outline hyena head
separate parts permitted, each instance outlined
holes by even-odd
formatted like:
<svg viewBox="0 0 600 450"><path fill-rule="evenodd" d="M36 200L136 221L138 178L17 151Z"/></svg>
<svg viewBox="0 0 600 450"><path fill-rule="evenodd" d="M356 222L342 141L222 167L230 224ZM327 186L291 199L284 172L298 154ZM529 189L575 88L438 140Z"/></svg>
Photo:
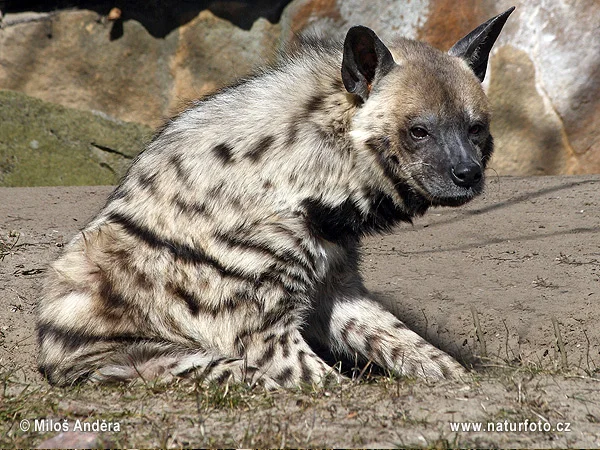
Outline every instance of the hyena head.
<svg viewBox="0 0 600 450"><path fill-rule="evenodd" d="M459 41L446 54L422 42L405 39L395 40L388 48L371 29L360 26L350 28L345 39L342 68L342 78L347 91L356 95L360 104L353 123L351 135L355 145L375 153L387 174L396 184L420 196L430 205L456 206L463 204L482 192L484 180L484 171L493 151L493 141L490 131L490 108L481 84L484 78L490 50L514 7L481 25Z"/></svg>

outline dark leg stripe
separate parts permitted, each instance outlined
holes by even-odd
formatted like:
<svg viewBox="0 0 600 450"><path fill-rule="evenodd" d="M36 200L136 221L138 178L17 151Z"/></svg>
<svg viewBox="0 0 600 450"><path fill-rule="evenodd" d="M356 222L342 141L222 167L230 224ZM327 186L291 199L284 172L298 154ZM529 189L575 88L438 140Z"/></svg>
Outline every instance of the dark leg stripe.
<svg viewBox="0 0 600 450"><path fill-rule="evenodd" d="M312 381L313 374L311 370L308 366L306 362L306 354L303 350L298 353L298 359L301 369L301 380L306 383L311 383Z"/></svg>
<svg viewBox="0 0 600 450"><path fill-rule="evenodd" d="M120 225L131 235L136 237L151 247L158 250L167 250L177 259L184 262L195 264L213 266L221 275L246 280L252 279L235 270L224 266L218 261L198 249L193 248L187 245L158 237L155 233L137 224L131 219L117 212L112 212L109 216L110 221Z"/></svg>
<svg viewBox="0 0 600 450"><path fill-rule="evenodd" d="M287 368L282 370L282 372L273 378L279 383L279 384L284 386L288 384L287 383L291 381L293 377L293 369L290 367Z"/></svg>
<svg viewBox="0 0 600 450"><path fill-rule="evenodd" d="M223 371L215 380L217 384L221 384L228 380L233 374L233 372L232 371L227 369L228 370Z"/></svg>
<svg viewBox="0 0 600 450"><path fill-rule="evenodd" d="M132 342L136 340L136 335L121 334L104 336L97 336L87 333L79 331L66 330L44 322L37 324L37 329L38 341L40 344L49 338L59 341L64 348L69 351L74 351L82 347L98 342L123 343Z"/></svg>
<svg viewBox="0 0 600 450"><path fill-rule="evenodd" d="M267 349L262 355L256 362L255 366L261 367L270 362L273 358L275 354L275 345L272 341L267 347Z"/></svg>
<svg viewBox="0 0 600 450"><path fill-rule="evenodd" d="M284 358L288 358L290 356L289 333L285 332L280 338L280 342L279 340L282 350L282 355Z"/></svg>
<svg viewBox="0 0 600 450"><path fill-rule="evenodd" d="M341 332L341 336L342 340L345 344L349 345L349 334L354 332L357 323L356 319L350 319L342 328Z"/></svg>

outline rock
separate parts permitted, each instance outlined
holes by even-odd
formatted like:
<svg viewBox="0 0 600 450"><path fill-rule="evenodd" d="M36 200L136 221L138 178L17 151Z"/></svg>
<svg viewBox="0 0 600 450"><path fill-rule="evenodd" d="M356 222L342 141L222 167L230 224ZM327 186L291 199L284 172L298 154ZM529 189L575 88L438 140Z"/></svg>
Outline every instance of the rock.
<svg viewBox="0 0 600 450"><path fill-rule="evenodd" d="M0 90L0 186L96 185L103 184L115 184L124 173L135 155L142 150L144 142L150 139L152 131L149 127L124 122L110 117L105 114L72 109L49 103L12 91Z"/></svg>
<svg viewBox="0 0 600 450"><path fill-rule="evenodd" d="M274 58L280 33L280 25L273 25L263 18L256 20L249 31L239 28L205 10L193 20L179 28L177 40L177 47L170 60L170 71L173 82L168 109L171 113L180 111L187 101L200 97L235 81L241 77L251 74L257 66L267 64Z"/></svg>
<svg viewBox="0 0 600 450"><path fill-rule="evenodd" d="M79 109L98 110L122 120L158 125L162 119L169 101L165 87L172 82L168 64L168 55L175 51L176 36L162 40L153 39L138 22L129 21L124 24L124 34L119 40L110 40L111 24L104 20L95 12L70 10L48 15L38 21L18 23L0 30L0 46L3 50L0 67L0 87L22 92L44 100Z"/></svg>
<svg viewBox="0 0 600 450"><path fill-rule="evenodd" d="M492 60L489 93L494 113L492 124L492 133L495 138L496 152L488 167L503 175L522 175L566 174L572 172L576 161L563 130L561 120L554 109L548 108L544 98L537 92L535 66L527 53L507 44L498 50Z"/></svg>
<svg viewBox="0 0 600 450"><path fill-rule="evenodd" d="M281 12L288 0L269 1L265 0L207 1L200 6L192 2L125 2L119 6L121 13L107 17L115 4L99 0L94 11L37 9L32 13L6 13L0 29L0 87L16 90L49 101L84 110L98 110L122 120L140 122L156 128L166 118L181 110L188 101L215 90L252 72L253 68L273 60L273 53L292 39L293 33L322 22L329 31L343 33L351 25L360 23L374 29L384 38L397 34L424 40L444 51L479 24L511 6L516 6L491 55L485 86L496 112L493 128L498 148L491 164L498 173L518 175L600 173L600 38L596 19L600 14L600 3L594 0L571 2L511 0L488 1L414 0L407 2L391 2L387 0L294 0Z"/></svg>
<svg viewBox="0 0 600 450"><path fill-rule="evenodd" d="M560 136L560 145L554 136L547 145L544 155L551 158L563 158L564 165L559 169L552 162L543 174L568 173L600 173L600 36L597 19L600 15L600 3L594 0L585 0L573 3L556 2L552 0L529 2L523 0L517 3L517 7L501 36L491 62L493 71L496 58L505 59L515 51L503 47L509 46L520 51L521 64L527 64L525 57L529 59L535 72L534 83L528 82L529 88L514 100L513 110L524 112L528 110L530 103L543 102L543 118L530 117L534 122L522 124L521 115L517 115L499 131L498 140L508 139L525 126L530 128L530 138L542 128L552 126ZM522 80L518 77L495 86L491 95L497 97L510 95L509 91L523 88L515 85ZM529 155L529 149L525 149L519 158L528 166L534 157ZM504 0L494 7L502 10L513 2ZM501 157L503 151L500 146L497 158ZM531 173L518 170L518 174L526 175ZM503 63L498 61L497 68L503 67ZM541 161L537 161L535 165L546 165Z"/></svg>
<svg viewBox="0 0 600 450"><path fill-rule="evenodd" d="M98 110L123 120L137 122L156 127L180 109L180 103L196 98L250 72L256 66L269 60L274 53L280 33L279 25L273 25L264 18L257 19L249 32L205 10L193 19L161 38L156 38L140 23L134 20L119 20L121 31L115 35L114 22L92 11L66 10L32 17L21 14L7 14L0 32L0 88L15 90L44 100L79 109Z"/></svg>
<svg viewBox="0 0 600 450"><path fill-rule="evenodd" d="M111 442L103 438L98 433L88 432L83 432L70 431L66 432L62 432L51 438L45 440L39 444L38 449L72 448L90 449L97 448L107 448L111 447Z"/></svg>

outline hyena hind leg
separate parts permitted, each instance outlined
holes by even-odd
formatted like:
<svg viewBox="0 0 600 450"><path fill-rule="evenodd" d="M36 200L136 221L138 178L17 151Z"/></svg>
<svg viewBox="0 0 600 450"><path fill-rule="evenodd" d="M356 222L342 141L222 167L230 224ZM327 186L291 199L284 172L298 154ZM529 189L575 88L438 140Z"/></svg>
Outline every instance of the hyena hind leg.
<svg viewBox="0 0 600 450"><path fill-rule="evenodd" d="M321 386L330 381L341 382L344 378L338 371L330 366L318 356L308 344L298 329L292 326L268 330L253 337L254 343L249 345L246 349L249 361L268 377L273 379L283 387L296 387L303 385Z"/></svg>
<svg viewBox="0 0 600 450"><path fill-rule="evenodd" d="M259 385L269 389L275 389L279 387L278 383L255 367L249 366L246 360L241 358L230 358L203 350L180 346L168 343L143 342L131 344L121 351L115 353L109 358L88 377L90 381L105 383L137 380L167 382L171 381L177 377L189 377L194 376L205 382L215 382L219 384L227 382L247 384L251 386Z"/></svg>

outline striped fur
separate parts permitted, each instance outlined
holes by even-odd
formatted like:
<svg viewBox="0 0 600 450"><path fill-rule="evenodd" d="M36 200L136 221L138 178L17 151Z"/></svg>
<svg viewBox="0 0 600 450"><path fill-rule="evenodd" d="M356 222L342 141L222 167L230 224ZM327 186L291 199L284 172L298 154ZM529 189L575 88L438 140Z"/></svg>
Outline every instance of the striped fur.
<svg viewBox="0 0 600 450"><path fill-rule="evenodd" d="M452 358L423 340L375 301L363 285L358 269L360 237L370 233L388 231L396 224L422 214L432 205L461 205L481 192L483 179L464 187L453 182L453 154L466 155L483 168L492 152L488 104L467 54L451 56L416 41L398 39L386 48L369 29L352 29L344 44L309 37L278 64L194 104L160 130L144 152L139 155L98 216L73 239L53 266L38 309L39 367L52 384L67 385L84 380L106 381L161 378L197 373L209 380L260 383L270 388L320 382L339 375L316 354L313 348L324 347L341 356L371 360L400 374L435 379L462 375L464 369ZM413 136L415 119L435 121L427 146ZM447 142L452 129L457 143L441 143L432 137L438 128ZM467 134L473 122L482 128L477 136ZM353 91L354 78L367 81Z"/></svg>

